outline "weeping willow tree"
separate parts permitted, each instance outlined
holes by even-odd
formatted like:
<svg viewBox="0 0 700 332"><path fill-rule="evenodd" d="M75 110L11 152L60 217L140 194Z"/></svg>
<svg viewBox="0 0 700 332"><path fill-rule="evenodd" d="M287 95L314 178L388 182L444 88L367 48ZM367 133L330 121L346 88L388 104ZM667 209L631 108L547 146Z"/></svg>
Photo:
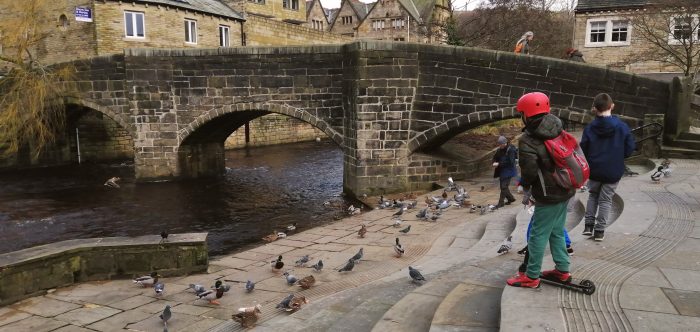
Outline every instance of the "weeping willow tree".
<svg viewBox="0 0 700 332"><path fill-rule="evenodd" d="M66 82L71 80L75 71L71 66L47 66L38 61L35 54L38 46L49 35L41 26L52 28L48 0L24 0L8 2L0 6L0 12L4 18L0 23L2 52L0 56L0 62L6 71L0 81L0 151L5 157L15 155L21 147L29 147L35 159L49 145L55 142L64 131L66 121L64 97L68 95L71 89Z"/></svg>

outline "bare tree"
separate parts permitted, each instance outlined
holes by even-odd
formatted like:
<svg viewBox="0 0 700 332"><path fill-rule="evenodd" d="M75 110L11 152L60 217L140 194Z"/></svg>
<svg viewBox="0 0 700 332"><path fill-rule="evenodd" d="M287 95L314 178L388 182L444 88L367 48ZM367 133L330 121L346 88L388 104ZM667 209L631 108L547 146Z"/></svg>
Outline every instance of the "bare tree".
<svg viewBox="0 0 700 332"><path fill-rule="evenodd" d="M629 56L623 60L623 64L628 64L640 62L655 61L677 68L683 72L685 76L695 76L700 68L700 2L695 0L670 0L648 6L631 16L631 23L635 37L643 45L638 53Z"/></svg>
<svg viewBox="0 0 700 332"><path fill-rule="evenodd" d="M0 11L12 13L0 22L1 37L0 42L4 47L0 60L6 72L0 79L0 150L2 154L8 155L16 153L21 146L30 145L35 157L62 133L65 125L65 107L63 98L70 90L65 82L73 76L74 69L69 66L54 68L42 65L36 58L34 51L39 42L48 35L41 29L51 20L46 16L49 0L24 0L10 2L0 5Z"/></svg>

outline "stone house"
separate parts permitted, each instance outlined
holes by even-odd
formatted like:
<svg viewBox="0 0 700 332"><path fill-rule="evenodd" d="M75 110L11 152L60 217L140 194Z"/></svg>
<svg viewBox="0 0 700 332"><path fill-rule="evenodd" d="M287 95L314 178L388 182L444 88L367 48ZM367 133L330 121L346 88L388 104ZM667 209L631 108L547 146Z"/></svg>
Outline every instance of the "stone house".
<svg viewBox="0 0 700 332"><path fill-rule="evenodd" d="M320 0L310 0L306 2L307 27L311 28L316 30L325 31L329 29L329 21L326 12L321 3Z"/></svg>
<svg viewBox="0 0 700 332"><path fill-rule="evenodd" d="M301 25L306 23L306 8L303 0L220 0L238 12L293 24Z"/></svg>
<svg viewBox="0 0 700 332"><path fill-rule="evenodd" d="M580 50L588 63L626 70L637 73L653 75L659 78L674 76L679 72L679 68L671 65L656 61L649 61L645 59L642 53L650 48L649 42L640 37L633 27L633 21L641 15L645 15L644 8L652 3L648 0L579 0L575 12L575 21L573 35L573 47ZM669 33L668 44L673 46L674 40L673 33ZM671 25L671 30L675 29L672 22L663 22L665 26Z"/></svg>
<svg viewBox="0 0 700 332"><path fill-rule="evenodd" d="M163 47L182 48L209 48L237 46L242 44L241 33L244 20L241 15L217 0L140 0L127 2L108 0L57 0L46 2L46 6L42 8L40 26L42 38L35 47L35 57L45 63L69 61L76 59L122 52L123 48ZM12 20L20 2L5 2L0 7L0 16L5 20ZM3 45L6 51L12 45Z"/></svg>
<svg viewBox="0 0 700 332"><path fill-rule="evenodd" d="M379 0L373 7L357 28L357 37L363 39L369 39L403 41L430 43L440 43L445 41L443 26L450 16L451 10L449 0Z"/></svg>
<svg viewBox="0 0 700 332"><path fill-rule="evenodd" d="M364 3L358 0L343 0L339 9L335 15L334 19L331 24L329 31L338 34L351 37L356 37L356 29L368 14L376 3Z"/></svg>

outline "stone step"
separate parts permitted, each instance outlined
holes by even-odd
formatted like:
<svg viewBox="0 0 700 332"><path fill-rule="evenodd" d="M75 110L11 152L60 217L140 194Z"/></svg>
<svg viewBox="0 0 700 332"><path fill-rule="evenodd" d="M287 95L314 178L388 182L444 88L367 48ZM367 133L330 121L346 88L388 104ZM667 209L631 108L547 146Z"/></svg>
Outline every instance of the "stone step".
<svg viewBox="0 0 700 332"><path fill-rule="evenodd" d="M682 159L700 159L700 150L697 150L677 147L667 146L661 146L661 156L665 158Z"/></svg>
<svg viewBox="0 0 700 332"><path fill-rule="evenodd" d="M488 272L488 278L484 279L468 275L455 287L447 295L436 310L431 324L430 331L435 332L478 329L480 331L498 331L499 327L501 301L501 297L505 284L505 280L513 274L523 258L514 254L526 244L525 235L531 216L524 208L516 217L517 224L512 234L514 247L511 253L482 262L478 266ZM578 225L582 219L584 210L582 202L578 199L573 199L569 203L566 227L570 230Z"/></svg>
<svg viewBox="0 0 700 332"><path fill-rule="evenodd" d="M680 134L679 134L678 138L680 139L687 140L691 140L700 141L700 134L688 132L684 132Z"/></svg>
<svg viewBox="0 0 700 332"><path fill-rule="evenodd" d="M491 279L488 275L489 270L478 266L479 263L495 257L498 246L514 229L518 207L501 209L485 218L489 219L484 233L476 244L466 249L454 245L441 256L419 262L425 266L420 269L428 280L427 282L406 295L394 304L373 327L372 331L376 332L391 331L425 331L429 330L434 313L452 289L459 286L466 276L471 277L484 283Z"/></svg>
<svg viewBox="0 0 700 332"><path fill-rule="evenodd" d="M673 140L665 142L664 144L670 146L670 147L674 147L692 150L700 150L700 140L678 138Z"/></svg>

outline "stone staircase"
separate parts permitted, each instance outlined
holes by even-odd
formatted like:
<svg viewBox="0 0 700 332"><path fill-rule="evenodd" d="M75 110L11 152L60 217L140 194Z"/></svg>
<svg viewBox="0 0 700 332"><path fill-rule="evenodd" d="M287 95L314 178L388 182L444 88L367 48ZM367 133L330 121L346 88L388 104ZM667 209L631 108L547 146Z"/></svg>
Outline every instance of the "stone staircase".
<svg viewBox="0 0 700 332"><path fill-rule="evenodd" d="M696 159L700 159L700 134L690 133L681 133L678 138L671 141L665 142L661 149L661 153L662 157L667 158Z"/></svg>

